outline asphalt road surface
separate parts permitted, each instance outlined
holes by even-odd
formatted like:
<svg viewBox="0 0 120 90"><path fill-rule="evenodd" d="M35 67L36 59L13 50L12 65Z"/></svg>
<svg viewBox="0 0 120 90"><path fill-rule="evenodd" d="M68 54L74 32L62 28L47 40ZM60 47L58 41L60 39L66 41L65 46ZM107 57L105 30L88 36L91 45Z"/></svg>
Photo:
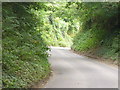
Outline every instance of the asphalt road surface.
<svg viewBox="0 0 120 90"><path fill-rule="evenodd" d="M52 51L49 53L51 53L51 57L49 59L49 63L50 61L53 71L53 75L45 86L45 88L118 88L118 68L116 68L112 66L101 63L90 58L73 53L69 48L55 47L51 47Z"/></svg>

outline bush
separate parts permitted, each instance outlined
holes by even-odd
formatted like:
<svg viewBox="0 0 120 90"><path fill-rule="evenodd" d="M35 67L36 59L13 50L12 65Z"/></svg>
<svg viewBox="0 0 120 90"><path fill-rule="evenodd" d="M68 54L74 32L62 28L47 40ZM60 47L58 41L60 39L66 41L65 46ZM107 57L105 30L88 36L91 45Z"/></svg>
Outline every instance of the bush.
<svg viewBox="0 0 120 90"><path fill-rule="evenodd" d="M50 72L50 66L48 62L47 57L48 57L47 50L49 50L45 43L41 37L41 33L40 32L36 30L38 20L37 20L35 15L32 11L34 6L38 8L37 3L3 3L3 9L2 7L3 15L3 58L2 63L3 63L2 67L3 73L3 79L2 77L3 83L3 87L6 88L22 88L27 87L33 83L46 77Z"/></svg>
<svg viewBox="0 0 120 90"><path fill-rule="evenodd" d="M96 2L98 3L77 3L79 12L77 13L79 13L81 17L80 16L81 25L79 33L74 37L72 48L77 51L89 53L87 52L91 52L88 54L94 54L94 55L110 59L114 60L118 60L118 53L120 52L118 46L118 34L120 31L119 32L118 16L119 12L118 9L120 5L117 3L100 3Z"/></svg>

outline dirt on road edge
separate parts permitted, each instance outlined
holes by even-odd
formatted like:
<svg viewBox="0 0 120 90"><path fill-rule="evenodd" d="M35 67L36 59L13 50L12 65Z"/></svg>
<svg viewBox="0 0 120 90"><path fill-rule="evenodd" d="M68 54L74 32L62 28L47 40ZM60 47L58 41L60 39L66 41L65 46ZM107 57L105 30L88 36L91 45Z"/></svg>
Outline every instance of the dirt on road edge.
<svg viewBox="0 0 120 90"><path fill-rule="evenodd" d="M110 59L106 59L102 57L99 57L95 55L89 53L85 53L72 50L69 50L77 54L85 56L90 58L94 58L93 59L102 63L104 63L112 66L118 68L118 67L120 64L119 65L118 60L114 61Z"/></svg>
<svg viewBox="0 0 120 90"><path fill-rule="evenodd" d="M52 73L52 69L51 72L44 78L43 79L36 82L29 86L31 88L44 88L44 86L48 81L53 74Z"/></svg>

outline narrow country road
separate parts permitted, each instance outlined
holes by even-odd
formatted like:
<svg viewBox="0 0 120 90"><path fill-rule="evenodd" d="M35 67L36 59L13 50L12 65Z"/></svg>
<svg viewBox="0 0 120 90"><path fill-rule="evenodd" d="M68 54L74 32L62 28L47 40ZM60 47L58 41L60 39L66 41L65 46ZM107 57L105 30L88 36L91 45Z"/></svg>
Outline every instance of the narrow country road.
<svg viewBox="0 0 120 90"><path fill-rule="evenodd" d="M49 59L49 63L50 61L53 71L53 75L45 86L45 88L118 88L118 69L114 67L101 63L97 61L93 60L90 58L84 56L78 55L69 50L69 48L51 47L52 51L49 53L51 53L51 57Z"/></svg>

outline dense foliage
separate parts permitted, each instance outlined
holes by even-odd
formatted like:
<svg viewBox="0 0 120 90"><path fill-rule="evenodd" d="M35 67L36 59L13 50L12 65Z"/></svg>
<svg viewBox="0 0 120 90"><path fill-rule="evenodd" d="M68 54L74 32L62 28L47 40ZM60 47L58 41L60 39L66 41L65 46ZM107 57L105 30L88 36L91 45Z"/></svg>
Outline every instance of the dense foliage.
<svg viewBox="0 0 120 90"><path fill-rule="evenodd" d="M78 25L79 27L78 22L75 24L74 24L76 20L75 18L73 19L71 19L71 16L69 16L69 12L75 11L73 10L75 9L70 9L72 10L68 12L69 9L67 8L65 8L67 3L60 3L50 2L52 3L48 3L44 4L48 7L47 10L48 11L43 11L42 14L43 12L43 16L44 26L39 28L42 28L43 31L40 32L42 32L42 36L47 44L49 45L56 46L61 46L65 47L66 46L70 46L72 43L72 38L79 29L78 27ZM38 14L41 13L40 11ZM71 20L69 20L70 18Z"/></svg>
<svg viewBox="0 0 120 90"><path fill-rule="evenodd" d="M62 46L71 46L72 44L72 49L76 51L85 52L89 52L98 56L115 60L117 60L119 51L118 44L118 35L119 31L118 18L119 10L118 12L119 3L103 2L105 3L99 2L94 2L83 3L77 2L59 3L55 3L51 2L53 3L48 3L46 4L49 8L45 15L43 16L46 16L46 20L44 20L44 25L43 27L45 31L42 32L42 35L44 39L49 45L53 45L53 46L57 45Z"/></svg>
<svg viewBox="0 0 120 90"><path fill-rule="evenodd" d="M118 3L102 3L98 2L94 3L67 2L62 3L58 2L54 2L44 3L43 2L37 3L24 3L20 2L22 3L3 3L3 7L2 11L3 15L3 22L2 20L3 26L3 87L26 87L32 83L32 82L36 82L46 77L50 72L50 66L47 60L48 55L47 50L49 50L47 46L71 46L72 49L76 51L92 54L102 57L107 58L114 60L117 60L119 51L118 45L118 41L119 37L118 34L120 33L119 29L118 20L119 13L118 9L120 6Z"/></svg>
<svg viewBox="0 0 120 90"><path fill-rule="evenodd" d="M96 2L98 3L77 3L78 7L77 9L80 16L79 20L81 21L81 27L79 32L74 38L73 44L72 47L75 51L90 52L89 54L94 54L98 56L102 56L102 57L111 59L116 60L118 59L119 48L118 47L118 33L120 33L119 29L118 20L118 13L119 15L118 7L118 3L100 3Z"/></svg>
<svg viewBox="0 0 120 90"><path fill-rule="evenodd" d="M2 63L3 63L2 67L3 71L3 87L16 88L22 87L26 87L32 83L42 79L46 77L49 73L50 71L50 67L47 60L48 55L46 51L48 50L48 49L45 43L41 37L41 32L36 30L38 26L42 25L42 21L39 20L41 19L38 19L35 13L38 9L41 10L44 6L44 4L40 3L3 3L3 7L2 11L3 15L3 53L3 59Z"/></svg>

